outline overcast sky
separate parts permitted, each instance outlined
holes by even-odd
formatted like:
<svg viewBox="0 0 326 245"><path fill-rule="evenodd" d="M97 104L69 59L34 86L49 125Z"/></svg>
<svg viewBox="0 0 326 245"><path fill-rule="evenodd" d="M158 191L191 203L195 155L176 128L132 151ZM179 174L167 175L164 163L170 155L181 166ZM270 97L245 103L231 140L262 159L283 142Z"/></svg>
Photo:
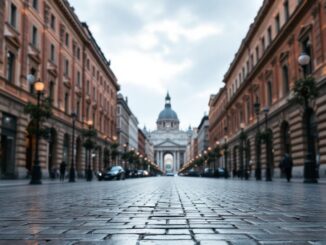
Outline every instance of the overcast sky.
<svg viewBox="0 0 326 245"><path fill-rule="evenodd" d="M215 94L222 85L221 81L249 28L261 5L264 0L120 0L69 0L81 21L87 22L97 42L106 56L111 62L111 67L116 76L121 87L121 93L128 97L129 106L139 121L139 127L143 128L144 124L149 129L154 130L159 112L164 108L164 98L168 90L170 94L172 107L178 115L182 129L186 129L190 125L197 128L205 112L208 113L208 103L210 94Z"/></svg>

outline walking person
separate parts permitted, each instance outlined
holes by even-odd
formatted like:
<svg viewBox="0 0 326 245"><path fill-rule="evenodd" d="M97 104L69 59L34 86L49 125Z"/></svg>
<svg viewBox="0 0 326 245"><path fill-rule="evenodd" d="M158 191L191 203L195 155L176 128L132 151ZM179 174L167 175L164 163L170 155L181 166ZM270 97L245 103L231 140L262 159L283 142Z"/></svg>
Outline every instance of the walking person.
<svg viewBox="0 0 326 245"><path fill-rule="evenodd" d="M282 168L286 176L288 182L290 182L290 181L292 177L292 170L293 164L292 159L288 153L285 153L281 164L281 168Z"/></svg>
<svg viewBox="0 0 326 245"><path fill-rule="evenodd" d="M62 161L60 165L60 181L63 182L64 180L66 168L66 164L65 161Z"/></svg>

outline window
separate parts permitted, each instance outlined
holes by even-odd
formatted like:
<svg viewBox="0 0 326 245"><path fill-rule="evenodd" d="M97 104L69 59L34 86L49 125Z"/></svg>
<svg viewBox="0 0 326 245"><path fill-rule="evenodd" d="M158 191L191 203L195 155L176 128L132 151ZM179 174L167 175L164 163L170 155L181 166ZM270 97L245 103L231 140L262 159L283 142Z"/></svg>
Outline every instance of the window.
<svg viewBox="0 0 326 245"><path fill-rule="evenodd" d="M272 28L270 27L268 27L268 38L269 46L272 42Z"/></svg>
<svg viewBox="0 0 326 245"><path fill-rule="evenodd" d="M288 20L290 16L289 9L289 4L288 0L286 0L284 3L284 11L285 21L289 21Z"/></svg>
<svg viewBox="0 0 326 245"><path fill-rule="evenodd" d="M275 18L275 29L277 33L280 31L280 17L278 13Z"/></svg>
<svg viewBox="0 0 326 245"><path fill-rule="evenodd" d="M258 63L260 57L258 56L260 56L259 51L259 46L257 46L255 50L256 50L256 63Z"/></svg>
<svg viewBox="0 0 326 245"><path fill-rule="evenodd" d="M96 102L96 91L94 86L93 88L93 97Z"/></svg>
<svg viewBox="0 0 326 245"><path fill-rule="evenodd" d="M49 84L49 97L51 102L55 101L54 100L54 93L55 85L53 81L52 80Z"/></svg>
<svg viewBox="0 0 326 245"><path fill-rule="evenodd" d="M250 56L251 69L253 69L254 65L254 57L252 53Z"/></svg>
<svg viewBox="0 0 326 245"><path fill-rule="evenodd" d="M286 65L285 64L282 68L283 85L283 91L284 95L287 95L289 92L289 77L288 66Z"/></svg>
<svg viewBox="0 0 326 245"><path fill-rule="evenodd" d="M68 48L69 46L69 41L70 37L69 39L69 35L70 34L66 33L65 38L65 43Z"/></svg>
<svg viewBox="0 0 326 245"><path fill-rule="evenodd" d="M11 4L10 18L9 22L10 21L11 26L15 27L16 29L17 25L17 7L13 4Z"/></svg>
<svg viewBox="0 0 326 245"><path fill-rule="evenodd" d="M80 57L80 48L77 48L77 58L79 61Z"/></svg>
<svg viewBox="0 0 326 245"><path fill-rule="evenodd" d="M52 14L51 13L51 18L50 25L53 30L55 30L55 25L56 27L55 23L56 25L56 19L54 15Z"/></svg>
<svg viewBox="0 0 326 245"><path fill-rule="evenodd" d="M32 82L30 82L29 86L29 90L31 94L34 94L34 83ZM35 78L36 76L36 71L37 73L36 69L32 68L30 70L30 74L34 76Z"/></svg>
<svg viewBox="0 0 326 245"><path fill-rule="evenodd" d="M38 10L38 0L33 0L32 3L33 8L37 10Z"/></svg>
<svg viewBox="0 0 326 245"><path fill-rule="evenodd" d="M86 64L88 71L90 68L90 60L88 58L86 63L87 65Z"/></svg>
<svg viewBox="0 0 326 245"><path fill-rule="evenodd" d="M15 55L10 51L8 51L7 54L7 78L8 82L13 83L14 83L15 66Z"/></svg>
<svg viewBox="0 0 326 245"><path fill-rule="evenodd" d="M92 70L92 74L94 78L95 76L95 67L93 65Z"/></svg>
<svg viewBox="0 0 326 245"><path fill-rule="evenodd" d="M69 113L68 109L69 111L69 93L67 93L69 92L65 93L64 102L64 109L65 113Z"/></svg>
<svg viewBox="0 0 326 245"><path fill-rule="evenodd" d="M91 81L87 80L86 85L86 91L87 95L90 95L90 82Z"/></svg>
<svg viewBox="0 0 326 245"><path fill-rule="evenodd" d="M51 44L50 51L50 60L53 62L55 62L55 48L53 44Z"/></svg>
<svg viewBox="0 0 326 245"><path fill-rule="evenodd" d="M307 37L301 42L302 50L307 53L306 54L310 56L310 63L306 66L304 68L304 73L308 75L312 73L313 69L312 62L313 58L312 56L311 43L309 37Z"/></svg>
<svg viewBox="0 0 326 245"><path fill-rule="evenodd" d="M33 25L32 32L32 45L35 47L37 47L37 39L38 31L36 27L34 26Z"/></svg>
<svg viewBox="0 0 326 245"><path fill-rule="evenodd" d="M269 106L272 105L272 101L273 97L272 99L273 94L272 87L272 83L273 82L269 81L267 83L267 102Z"/></svg>
<svg viewBox="0 0 326 245"><path fill-rule="evenodd" d="M79 71L77 73L77 83L78 87L81 87L81 75Z"/></svg>
<svg viewBox="0 0 326 245"><path fill-rule="evenodd" d="M249 64L249 59L246 63L246 77L249 73L249 67L250 69Z"/></svg>
<svg viewBox="0 0 326 245"><path fill-rule="evenodd" d="M66 76L69 76L69 62L66 58L65 63L64 75Z"/></svg>
<svg viewBox="0 0 326 245"><path fill-rule="evenodd" d="M263 52L264 52L266 47L265 46L265 37L262 37L261 42L261 44Z"/></svg>
<svg viewBox="0 0 326 245"><path fill-rule="evenodd" d="M245 68L243 66L242 71L242 77L244 81L245 78Z"/></svg>
<svg viewBox="0 0 326 245"><path fill-rule="evenodd" d="M242 77L240 72L239 75L239 82L242 83Z"/></svg>

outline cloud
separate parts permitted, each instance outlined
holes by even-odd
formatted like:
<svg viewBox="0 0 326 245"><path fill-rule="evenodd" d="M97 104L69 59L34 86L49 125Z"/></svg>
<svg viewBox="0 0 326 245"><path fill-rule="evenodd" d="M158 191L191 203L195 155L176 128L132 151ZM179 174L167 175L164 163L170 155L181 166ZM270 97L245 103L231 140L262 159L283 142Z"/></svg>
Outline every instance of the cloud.
<svg viewBox="0 0 326 245"><path fill-rule="evenodd" d="M222 79L234 57L258 9L262 4L262 0L252 0L248 1L238 0L207 0L203 1L193 0L162 0L158 1L144 0L69 0L74 7L81 20L87 22L105 56L112 61L111 66L121 85L123 94L129 97L129 105L139 120L141 125L147 124L150 129L154 129L158 113L164 106L164 96L168 89L172 97L172 106L178 114L182 128L187 128L189 124L197 126L208 107L209 95L217 92L222 85Z"/></svg>
<svg viewBox="0 0 326 245"><path fill-rule="evenodd" d="M192 67L192 63L190 60L186 59L178 63L165 60L159 55L156 55L152 53L141 52L132 50L127 50L120 53L115 54L113 58L114 62L114 69L117 74L119 74L119 80L122 81L124 86L127 86L131 84L136 85L140 87L149 88L156 91L161 93L165 91L167 86L174 81L176 77Z"/></svg>

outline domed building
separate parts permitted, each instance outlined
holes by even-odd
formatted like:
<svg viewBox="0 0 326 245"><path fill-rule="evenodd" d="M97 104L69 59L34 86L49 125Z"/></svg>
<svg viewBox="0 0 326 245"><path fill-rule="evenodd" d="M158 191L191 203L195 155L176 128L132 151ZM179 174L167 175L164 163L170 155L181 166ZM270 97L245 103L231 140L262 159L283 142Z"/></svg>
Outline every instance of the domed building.
<svg viewBox="0 0 326 245"><path fill-rule="evenodd" d="M154 157L155 161L159 164L160 168L167 173L177 173L179 169L183 166L185 159L185 155L188 139L192 136L192 131L187 130L187 131L180 130L179 127L180 122L178 118L177 113L172 109L171 102L171 98L168 92L165 98L165 105L163 110L159 114L158 118L156 122L157 126L157 129L147 134L154 146Z"/></svg>

